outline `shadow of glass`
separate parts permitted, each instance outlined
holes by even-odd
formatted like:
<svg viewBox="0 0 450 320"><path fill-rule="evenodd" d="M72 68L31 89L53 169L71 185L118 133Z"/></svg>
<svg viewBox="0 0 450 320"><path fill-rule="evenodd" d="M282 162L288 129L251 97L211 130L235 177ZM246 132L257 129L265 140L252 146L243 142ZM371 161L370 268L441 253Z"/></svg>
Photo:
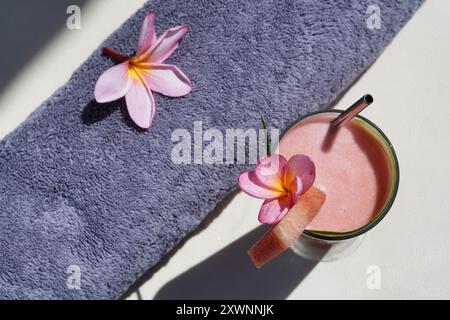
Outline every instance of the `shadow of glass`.
<svg viewBox="0 0 450 320"><path fill-rule="evenodd" d="M284 253L260 269L256 269L247 254L248 249L267 231L267 226L260 226L229 245L215 254L169 282L156 294L155 299L266 299L285 299L306 277L319 261L312 261L302 258L289 250Z"/></svg>
<svg viewBox="0 0 450 320"><path fill-rule="evenodd" d="M2 1L0 13L0 37L4 45L2 45L2 59L0 79L0 92L5 87L30 59L53 37L63 28L66 26L66 20L69 15L66 12L68 6L73 5L83 6L88 0L42 0L38 2L34 1Z"/></svg>
<svg viewBox="0 0 450 320"><path fill-rule="evenodd" d="M352 133L354 140L367 157L368 163L373 169L377 181L376 186L377 186L376 193L376 205L373 212L377 213L380 212L388 199L390 192L386 188L391 185L392 175L392 169L390 166L390 161L386 153L378 140L373 138L369 132L364 127L355 125L353 128Z"/></svg>

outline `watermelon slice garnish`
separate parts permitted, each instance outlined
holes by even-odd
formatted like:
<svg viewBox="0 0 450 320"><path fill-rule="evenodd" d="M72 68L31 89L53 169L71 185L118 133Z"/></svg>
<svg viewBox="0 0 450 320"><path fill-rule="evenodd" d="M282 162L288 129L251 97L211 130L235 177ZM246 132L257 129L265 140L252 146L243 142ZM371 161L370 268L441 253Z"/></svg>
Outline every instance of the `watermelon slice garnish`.
<svg viewBox="0 0 450 320"><path fill-rule="evenodd" d="M304 230L318 213L326 198L325 193L315 187L311 187L308 191L304 193L281 220L259 240L256 244L252 246L248 252L251 259L257 268L261 268L265 264L289 248L296 239L301 235Z"/></svg>

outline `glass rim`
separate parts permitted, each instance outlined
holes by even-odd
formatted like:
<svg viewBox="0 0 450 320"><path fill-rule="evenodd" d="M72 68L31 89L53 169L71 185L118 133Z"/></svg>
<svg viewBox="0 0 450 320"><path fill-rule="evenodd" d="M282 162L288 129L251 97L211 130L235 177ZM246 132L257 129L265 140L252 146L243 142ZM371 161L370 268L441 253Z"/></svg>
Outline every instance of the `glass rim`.
<svg viewBox="0 0 450 320"><path fill-rule="evenodd" d="M357 114L356 117L371 127L378 134L386 148L391 163L393 167L393 172L390 195L384 206L370 222L362 227L348 232L336 232L313 230L303 230L304 234L317 239L331 241L344 240L357 237L367 232L376 226L387 214L391 208L396 198L399 186L400 174L398 159L394 147L384 132L374 123L365 117ZM343 113L345 110L337 109L327 109L329 110L324 110L307 113L291 123L284 129L280 135L279 142L287 132L293 127L305 119L318 114L331 113Z"/></svg>

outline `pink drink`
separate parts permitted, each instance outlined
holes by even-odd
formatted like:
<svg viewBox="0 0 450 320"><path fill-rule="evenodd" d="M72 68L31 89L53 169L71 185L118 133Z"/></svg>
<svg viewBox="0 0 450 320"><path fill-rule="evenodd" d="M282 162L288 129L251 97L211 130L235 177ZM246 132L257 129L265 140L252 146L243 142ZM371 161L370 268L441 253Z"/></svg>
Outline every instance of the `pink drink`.
<svg viewBox="0 0 450 320"><path fill-rule="evenodd" d="M340 114L332 112L314 114L297 123L284 134L280 142L278 152L288 159L293 155L299 153L309 155L316 165L316 179L314 185L325 191L327 198L319 212L307 229L317 231L342 232L350 232L365 226L377 216L385 206L392 192L394 170L386 142L380 134L366 122L358 118L352 120L344 126L336 130L330 128L330 122Z"/></svg>

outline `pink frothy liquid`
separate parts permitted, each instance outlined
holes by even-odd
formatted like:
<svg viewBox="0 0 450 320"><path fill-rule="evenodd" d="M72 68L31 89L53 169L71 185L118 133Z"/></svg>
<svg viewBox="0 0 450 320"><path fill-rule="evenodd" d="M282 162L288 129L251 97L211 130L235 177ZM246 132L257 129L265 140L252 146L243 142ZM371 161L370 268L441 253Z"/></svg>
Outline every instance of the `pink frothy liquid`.
<svg viewBox="0 0 450 320"><path fill-rule="evenodd" d="M337 130L330 128L330 122L340 114L330 112L316 114L302 120L291 128L282 138L280 142L278 152L288 159L295 154L306 154L314 161L316 168L316 178L314 185L325 191L327 198L319 212L307 229L319 231L347 232L355 230L369 223L380 211L384 206L391 190L392 174L392 164L389 158L386 147L381 140L361 119L355 118L345 125Z"/></svg>

